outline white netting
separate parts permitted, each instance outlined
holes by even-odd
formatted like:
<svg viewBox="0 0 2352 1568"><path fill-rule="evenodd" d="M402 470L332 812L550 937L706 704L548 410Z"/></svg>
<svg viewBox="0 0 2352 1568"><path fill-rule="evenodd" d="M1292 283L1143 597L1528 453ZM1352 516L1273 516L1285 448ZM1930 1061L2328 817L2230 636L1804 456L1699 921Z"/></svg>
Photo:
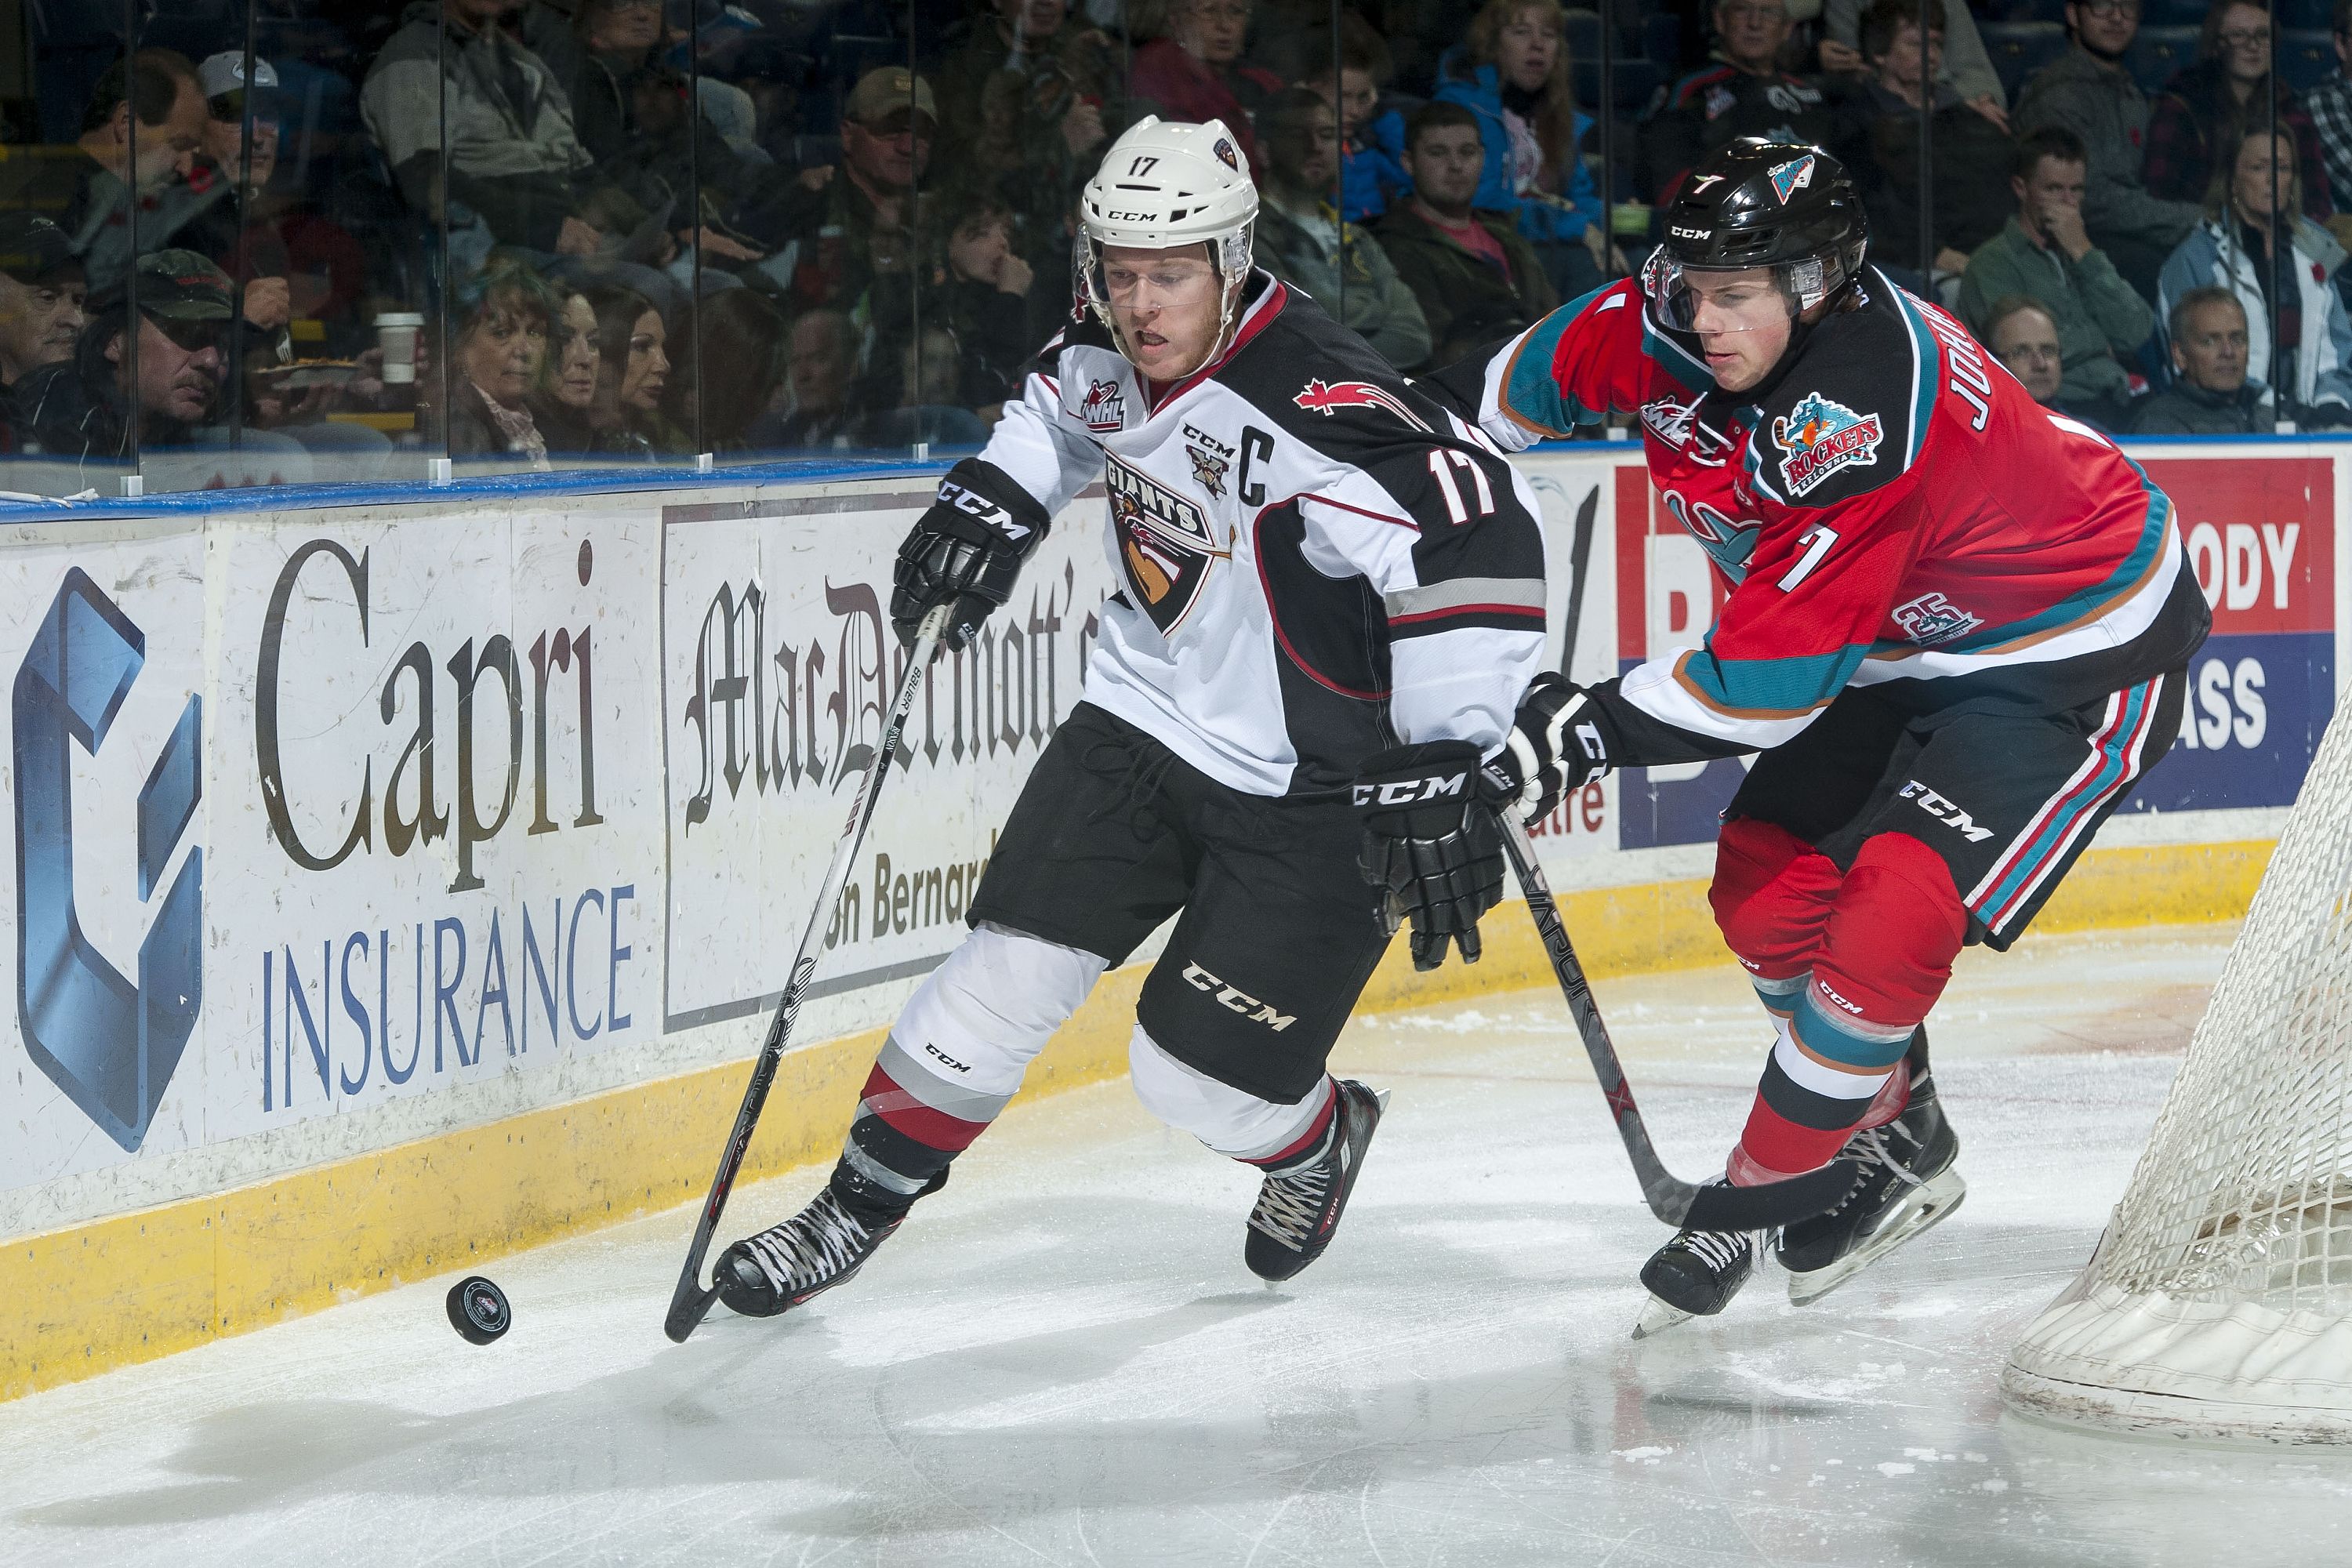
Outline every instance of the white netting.
<svg viewBox="0 0 2352 1568"><path fill-rule="evenodd" d="M2085 1273L2027 1331L2001 1380L2005 1394L2027 1411L2090 1425L2184 1435L2352 1443L2352 724L2331 724L2125 1196Z"/></svg>

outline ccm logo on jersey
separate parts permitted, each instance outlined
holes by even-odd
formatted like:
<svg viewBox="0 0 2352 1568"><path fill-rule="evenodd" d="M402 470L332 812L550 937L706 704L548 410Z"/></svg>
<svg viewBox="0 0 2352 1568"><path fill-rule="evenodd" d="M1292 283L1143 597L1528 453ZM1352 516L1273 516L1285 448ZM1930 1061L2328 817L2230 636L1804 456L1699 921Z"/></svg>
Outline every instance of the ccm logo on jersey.
<svg viewBox="0 0 2352 1568"><path fill-rule="evenodd" d="M1295 399L1297 406L1330 416L1344 407L1362 407L1384 410L1396 416L1412 428L1432 434L1430 426L1391 393L1370 384L1353 381L1328 384L1319 379L1311 379Z"/></svg>
<svg viewBox="0 0 2352 1568"><path fill-rule="evenodd" d="M1392 781L1377 785L1359 784L1354 787L1354 804L1360 807L1376 805L1386 806L1407 805L1465 795L1469 774L1465 772L1449 776Z"/></svg>
<svg viewBox="0 0 2352 1568"><path fill-rule="evenodd" d="M1282 1015L1258 999L1230 985L1194 962L1185 968L1183 978L1198 991L1213 994L1221 1005L1253 1022L1265 1024L1276 1032L1282 1032L1296 1021L1296 1016Z"/></svg>
<svg viewBox="0 0 2352 1568"><path fill-rule="evenodd" d="M937 500L996 530L1009 541L1017 542L1031 531L1029 527L1014 521L1007 510L980 494L951 481L943 480L939 489Z"/></svg>
<svg viewBox="0 0 2352 1568"><path fill-rule="evenodd" d="M1914 799L1927 814L1958 831L1971 843L1981 842L1993 837L1993 830L1975 824L1971 816L1955 802L1940 795L1916 780L1907 781L1899 793L1899 798Z"/></svg>
<svg viewBox="0 0 2352 1568"><path fill-rule="evenodd" d="M1885 433L1877 414L1862 415L1815 392L1807 394L1785 418L1776 416L1771 423L1771 437L1783 454L1780 467L1785 488L1792 498L1811 491L1844 468L1874 464Z"/></svg>

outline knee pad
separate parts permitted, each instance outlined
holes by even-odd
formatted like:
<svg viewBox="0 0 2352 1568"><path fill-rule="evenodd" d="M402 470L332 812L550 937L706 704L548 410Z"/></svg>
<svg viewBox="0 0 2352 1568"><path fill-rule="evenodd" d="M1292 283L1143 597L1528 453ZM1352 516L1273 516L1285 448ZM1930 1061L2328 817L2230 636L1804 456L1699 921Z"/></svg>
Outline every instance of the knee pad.
<svg viewBox="0 0 2352 1568"><path fill-rule="evenodd" d="M1755 979L1768 983L1793 980L1811 966L1843 881L1834 861L1778 824L1745 817L1727 821L1719 836L1716 873L1709 889L1709 901L1727 945Z"/></svg>
<svg viewBox="0 0 2352 1568"><path fill-rule="evenodd" d="M1866 840L1844 879L1815 968L1815 990L1826 990L1840 1010L1881 1030L1907 1032L1926 1016L1948 982L1953 962L1965 942L1969 919L1946 861L1925 844L1906 833L1884 833Z"/></svg>
<svg viewBox="0 0 2352 1568"><path fill-rule="evenodd" d="M1211 1078L1169 1055L1139 1024L1134 1030L1130 1046L1131 1079L1139 1100L1164 1123L1192 1135L1213 1152L1256 1163L1278 1163L1297 1145L1318 1133L1331 1102L1332 1086L1328 1073L1302 1100L1287 1104L1265 1100Z"/></svg>
<svg viewBox="0 0 2352 1568"><path fill-rule="evenodd" d="M992 924L977 926L918 989L891 1031L891 1045L906 1064L982 1095L1008 1097L1018 1088L1027 1065L1086 997L1108 964L1100 956Z"/></svg>

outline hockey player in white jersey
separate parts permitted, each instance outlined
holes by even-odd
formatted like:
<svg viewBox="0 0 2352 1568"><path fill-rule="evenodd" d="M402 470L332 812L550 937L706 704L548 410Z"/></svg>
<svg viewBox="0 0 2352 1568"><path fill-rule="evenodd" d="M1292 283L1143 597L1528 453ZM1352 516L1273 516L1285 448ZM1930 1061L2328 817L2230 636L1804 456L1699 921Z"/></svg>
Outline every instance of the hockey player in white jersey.
<svg viewBox="0 0 2352 1568"><path fill-rule="evenodd" d="M1011 1099L1031 1060L1096 983L1172 914L1177 923L1142 988L1129 1056L1135 1092L1162 1120L1264 1173L1244 1236L1246 1266L1268 1281L1291 1278L1328 1247L1381 1112L1384 1097L1326 1072L1327 1054L1404 910L1417 964L1435 966L1452 942L1476 957L1476 919L1501 893L1492 814L1472 803L1481 756L1499 751L1544 645L1544 549L1533 498L1485 437L1413 390L1353 333L1249 262L1257 197L1228 128L1145 120L1116 142L1081 199L1076 319L1046 346L981 456L957 463L900 551L891 612L903 637L935 605L952 605L949 645L968 644L1062 508L1097 479L1108 491L1108 549L1125 585L1105 605L1080 702L1045 752L1007 821L968 913L971 932L911 999L882 1047L826 1187L799 1215L729 1247L715 1270L722 1300L748 1316L783 1312L851 1277Z"/></svg>

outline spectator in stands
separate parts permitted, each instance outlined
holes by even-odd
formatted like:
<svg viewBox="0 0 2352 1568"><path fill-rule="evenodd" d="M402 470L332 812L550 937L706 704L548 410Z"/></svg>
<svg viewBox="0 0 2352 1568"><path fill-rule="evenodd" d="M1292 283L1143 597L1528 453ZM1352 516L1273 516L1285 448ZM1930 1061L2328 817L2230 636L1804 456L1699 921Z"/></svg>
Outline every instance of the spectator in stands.
<svg viewBox="0 0 2352 1568"><path fill-rule="evenodd" d="M1290 89L1265 109L1261 119L1262 203L1255 236L1255 259L1275 276L1307 291L1330 315L1363 336L1376 352L1400 370L1418 369L1428 356L1432 341L1421 308L1381 246L1355 225L1343 221L1328 199L1338 173L1339 134L1334 114L1320 97L1304 89Z"/></svg>
<svg viewBox="0 0 2352 1568"><path fill-rule="evenodd" d="M496 262L452 287L458 325L453 342L446 436L452 458L516 457L536 470L549 468L547 444L531 413L530 398L539 390L562 301L538 273L514 262Z"/></svg>
<svg viewBox="0 0 2352 1568"><path fill-rule="evenodd" d="M1979 337L1990 342L1995 305L2017 295L2037 300L2056 327L2063 367L2061 396L2071 403L2123 403L2133 394L2129 363L2156 324L2150 308L2089 239L2083 215L2087 158L2075 133L2054 124L2030 132L2020 141L2011 166L2016 212L2003 230L1970 255L1957 306L1963 321Z"/></svg>
<svg viewBox="0 0 2352 1568"><path fill-rule="evenodd" d="M1935 77L1944 38L1937 16L1921 0L1875 0L1862 20L1859 37L1871 74L1839 88L1837 94L1842 160L1858 175L1870 216L1873 258L1925 275L1930 261L1936 273L1957 279L1974 249L1994 237L2007 220L2011 201L2006 177L2012 143L1996 121L1961 101L1951 88L1939 88L1929 127L1934 142L1932 252L1921 257L1918 141L1923 66L1919 23L1923 13L1930 17L1925 65Z"/></svg>
<svg viewBox="0 0 2352 1568"><path fill-rule="evenodd" d="M752 444L761 449L784 451L853 446L859 422L853 397L859 348L857 334L847 314L831 309L806 311L793 323L788 342L784 409L754 422L751 430Z"/></svg>
<svg viewBox="0 0 2352 1568"><path fill-rule="evenodd" d="M247 322L273 337L281 332L294 314L289 261L282 243L267 245L276 254L259 257L246 242L251 195L268 185L275 169L279 141L276 97L278 76L268 61L257 58L252 92L247 90L241 50L209 56L196 69L207 109L201 149L185 182L204 205L179 226L174 242L210 257L233 277L246 277L243 304ZM245 118L248 97L254 109L251 145L247 147ZM275 232L253 237L258 242L278 240ZM240 186L250 164L250 189Z"/></svg>
<svg viewBox="0 0 2352 1568"><path fill-rule="evenodd" d="M546 64L509 34L503 24L521 0L416 0L376 57L361 90L362 115L411 207L419 214L437 214L444 193L479 216L499 242L542 253L585 257L597 254L608 237L626 237L646 214L628 198L595 182L593 158L577 136L568 99Z"/></svg>
<svg viewBox="0 0 2352 1568"><path fill-rule="evenodd" d="M1601 284L1608 261L1598 191L1580 152L1594 120L1576 109L1570 86L1564 10L1557 0L1486 0L1471 23L1464 47L1442 71L1434 100L1460 103L1478 116L1485 162L1475 204L1483 210L1512 213L1563 298L1578 297Z"/></svg>
<svg viewBox="0 0 2352 1568"><path fill-rule="evenodd" d="M2082 212L2089 237L2113 261L2118 272L2144 297L2154 293L2156 276L2170 252L2200 219L2196 203L2156 197L2144 184L2143 155L2151 106L2124 65L2124 57L2139 27L2139 0L2073 0L2063 8L2074 46L2024 83L2011 118L2020 135L2052 125L2073 131L2086 149L2086 183Z"/></svg>
<svg viewBox="0 0 2352 1568"><path fill-rule="evenodd" d="M14 388L20 426L50 456L80 463L134 464L139 450L190 446L219 413L226 363L222 338L235 311L229 279L208 260L190 251L167 248L142 257L137 264L137 324L133 329L124 291L118 289L97 310L79 335L73 356L34 370ZM136 332L136 347L125 352L131 331Z"/></svg>
<svg viewBox="0 0 2352 1568"><path fill-rule="evenodd" d="M700 375L702 448L716 453L740 452L750 444L750 430L768 406L780 384L789 328L780 310L767 298L752 289L727 289L703 300L697 327L703 350Z"/></svg>
<svg viewBox="0 0 2352 1568"><path fill-rule="evenodd" d="M646 460L687 453L691 439L665 415L662 403L671 377L667 327L661 312L635 291L614 285L598 285L585 291L594 311L602 361L593 416L603 450Z"/></svg>
<svg viewBox="0 0 2352 1568"><path fill-rule="evenodd" d="M1066 216L1112 134L1124 124L1123 62L1109 37L1097 27L1070 19L1068 0L995 0L965 41L940 66L937 97L958 166L1000 194L1015 209L1030 255L1040 259L1066 247Z"/></svg>
<svg viewBox="0 0 2352 1568"><path fill-rule="evenodd" d="M566 293L555 322L554 338L539 386L530 403L534 421L551 457L584 457L599 451L593 412L602 357L598 323L593 307L584 294L575 290Z"/></svg>
<svg viewBox="0 0 2352 1568"><path fill-rule="evenodd" d="M2063 361L2056 325L2046 310L2037 300L2021 294L2000 300L1991 309L1985 339L1987 345L2037 402L2053 407L2060 395L2063 378Z"/></svg>
<svg viewBox="0 0 2352 1568"><path fill-rule="evenodd" d="M2352 214L2352 0L2334 0L2332 27L2333 47L2339 65L2337 73L2312 88L2304 99L2304 107L2314 126L2330 190L2332 209L2338 215ZM2344 238L2344 223L2330 226Z"/></svg>
<svg viewBox="0 0 2352 1568"><path fill-rule="evenodd" d="M937 447L978 447L987 439L987 427L971 411L954 405L963 353L953 331L942 324L929 322L900 350L894 406L877 410L859 433L856 445L878 449L907 448L920 443Z"/></svg>
<svg viewBox="0 0 2352 1568"><path fill-rule="evenodd" d="M62 229L47 218L30 212L0 213L0 412L5 412L6 395L39 368L69 360L87 321L85 274Z"/></svg>
<svg viewBox="0 0 2352 1568"><path fill-rule="evenodd" d="M1023 375L1044 339L1033 314L1031 296L1035 279L1034 268L1013 249L1012 212L1002 201L984 196L968 202L951 222L946 253L948 279L940 294L940 316L956 335L961 350L961 373L957 401L992 425L1003 402L1021 395Z"/></svg>
<svg viewBox="0 0 2352 1568"><path fill-rule="evenodd" d="M37 161L17 200L24 206L54 218L81 258L91 290L103 293L120 285L131 263L132 202L138 203L142 248L155 249L200 204L184 182L194 168L205 132L205 106L192 64L173 51L146 48L109 68L95 85L83 116L81 136L59 156Z"/></svg>
<svg viewBox="0 0 2352 1568"><path fill-rule="evenodd" d="M805 170L754 223L754 235L798 245L798 263L790 283L794 296L804 307L865 311L876 322L908 321L923 233L914 186L929 166L940 121L929 83L902 68L887 66L862 76L845 102L840 122L842 163Z"/></svg>
<svg viewBox="0 0 2352 1568"><path fill-rule="evenodd" d="M1340 30L1335 35L1328 28L1303 33L1297 41L1292 73L1293 84L1317 93L1337 115L1341 145L1340 214L1349 223L1366 224L1410 192L1402 163L1404 118L1400 109L1381 106L1381 87L1390 72L1390 54L1379 35L1356 12L1342 11Z"/></svg>
<svg viewBox="0 0 2352 1568"><path fill-rule="evenodd" d="M1986 49L1966 0L1938 0L1944 47L1936 78L1940 100L1948 92L2004 132L2009 131L2006 91ZM1823 73L1861 74L1871 69L1863 40L1863 17L1870 0L1825 0L1821 16L1823 35L1820 46L1820 64Z"/></svg>
<svg viewBox="0 0 2352 1568"><path fill-rule="evenodd" d="M1232 131L1246 160L1257 170L1253 115L1284 86L1279 77L1265 68L1240 63L1249 26L1252 0L1170 0L1168 34L1134 51L1129 76L1129 108L1138 117L1151 112L1165 120L1197 122L1222 119Z"/></svg>
<svg viewBox="0 0 2352 1568"><path fill-rule="evenodd" d="M1374 230L1398 273L1421 306L1433 342L1430 364L1442 369L1472 351L1528 327L1559 304L1559 299L1533 250L1507 215L1478 212L1472 204L1485 163L1477 119L1458 103L1431 103L1416 112L1408 124L1405 167L1415 186L1412 197L1388 211Z"/></svg>
<svg viewBox="0 0 2352 1568"><path fill-rule="evenodd" d="M1779 58L1792 27L1784 0L1717 0L1712 14L1717 40L1713 63L1673 85L1648 122L1642 144L1643 178L1653 199L1663 203L1673 195L1688 168L1703 154L1740 137L1756 135L1826 146L1836 132L1833 117L1819 87L1782 70Z"/></svg>
<svg viewBox="0 0 2352 1568"><path fill-rule="evenodd" d="M2248 378L2250 328L2243 306L2233 291L2217 286L2189 289L2172 305L2167 330L2174 378L2171 387L2147 399L2140 407L2133 433L2145 436L2269 434L2273 425L2264 388Z"/></svg>
<svg viewBox="0 0 2352 1568"><path fill-rule="evenodd" d="M2283 129L2274 139L2260 132L2247 137L2231 153L2229 183L2216 191L2205 220L2184 239L2162 269L2157 308L2165 318L2191 289L2210 286L2231 289L2242 302L2249 325L2249 362L2265 387L2286 390L2290 406L2280 411L2306 427L2352 424L2352 320L2338 275L2347 254L2325 229L2303 216L2294 138ZM2278 239L2274 211L2285 213L2287 235L2273 266L2273 249ZM2279 279L2276 338L2271 332L2273 275Z"/></svg>
<svg viewBox="0 0 2352 1568"><path fill-rule="evenodd" d="M656 63L667 35L661 0L578 0L567 17L541 0L527 19L523 37L554 77L569 105L576 138L593 159L602 160L626 152L635 126L632 87L639 74Z"/></svg>
<svg viewBox="0 0 2352 1568"><path fill-rule="evenodd" d="M2283 84L2270 75L2273 33L2266 6L2252 0L2215 0L2203 23L2199 61L2176 73L2152 102L2143 171L2147 187L2157 197L2191 202L2203 202L2212 183L2221 150L2236 146L2255 129L2267 129L2275 112L2277 124L2295 137L2308 216L2323 221L2333 212L2315 128Z"/></svg>

